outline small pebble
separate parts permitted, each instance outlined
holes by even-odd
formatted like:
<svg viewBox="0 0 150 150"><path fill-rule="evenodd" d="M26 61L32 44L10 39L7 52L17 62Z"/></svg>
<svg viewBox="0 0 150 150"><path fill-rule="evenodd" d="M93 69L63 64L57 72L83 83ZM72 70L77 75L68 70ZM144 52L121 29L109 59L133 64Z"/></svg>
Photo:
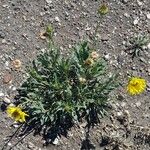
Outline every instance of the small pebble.
<svg viewBox="0 0 150 150"><path fill-rule="evenodd" d="M29 142L28 141L27 148L28 148L33 150L35 147L35 145L33 143Z"/></svg>
<svg viewBox="0 0 150 150"><path fill-rule="evenodd" d="M12 146L12 144L10 142L6 145L11 146Z"/></svg>
<svg viewBox="0 0 150 150"><path fill-rule="evenodd" d="M52 0L46 0L47 3L50 4L52 3Z"/></svg>
<svg viewBox="0 0 150 150"><path fill-rule="evenodd" d="M18 128L20 126L17 124L13 124L13 127Z"/></svg>
<svg viewBox="0 0 150 150"><path fill-rule="evenodd" d="M142 6L143 3L141 1L137 0L138 5L141 6Z"/></svg>
<svg viewBox="0 0 150 150"><path fill-rule="evenodd" d="M11 101L8 97L4 97L3 100L6 104L10 104L11 102Z"/></svg>
<svg viewBox="0 0 150 150"><path fill-rule="evenodd" d="M54 138L56 139L52 142L54 145L57 145L59 141L58 138Z"/></svg>
<svg viewBox="0 0 150 150"><path fill-rule="evenodd" d="M139 21L138 17L137 20L136 18L133 22L134 25L137 25Z"/></svg>
<svg viewBox="0 0 150 150"><path fill-rule="evenodd" d="M4 94L1 90L0 92L0 97L3 97L4 95Z"/></svg>
<svg viewBox="0 0 150 150"><path fill-rule="evenodd" d="M146 58L140 57L140 61L146 63L147 65L147 61L144 59Z"/></svg>
<svg viewBox="0 0 150 150"><path fill-rule="evenodd" d="M129 119L130 115L130 114L128 110L124 110L124 113Z"/></svg>
<svg viewBox="0 0 150 150"><path fill-rule="evenodd" d="M129 0L122 0L122 1L125 5Z"/></svg>
<svg viewBox="0 0 150 150"><path fill-rule="evenodd" d="M148 20L149 19L150 19L150 13L146 15Z"/></svg>
<svg viewBox="0 0 150 150"><path fill-rule="evenodd" d="M60 22L60 20L58 16L56 16L55 19L55 21Z"/></svg>
<svg viewBox="0 0 150 150"><path fill-rule="evenodd" d="M12 87L12 91L16 91L17 88L14 86Z"/></svg>
<svg viewBox="0 0 150 150"><path fill-rule="evenodd" d="M124 103L123 101L121 104L122 107L125 107L126 105L125 101Z"/></svg>
<svg viewBox="0 0 150 150"><path fill-rule="evenodd" d="M150 51L150 43L148 43L147 47Z"/></svg>
<svg viewBox="0 0 150 150"><path fill-rule="evenodd" d="M136 107L140 107L141 106L141 102L140 101L135 103Z"/></svg>
<svg viewBox="0 0 150 150"><path fill-rule="evenodd" d="M2 44L6 44L8 42L4 39L2 39Z"/></svg>
<svg viewBox="0 0 150 150"><path fill-rule="evenodd" d="M110 58L110 54L107 54L103 57L107 60L111 59Z"/></svg>
<svg viewBox="0 0 150 150"><path fill-rule="evenodd" d="M117 112L116 116L117 114L117 118L118 117L122 116L124 114L121 112Z"/></svg>

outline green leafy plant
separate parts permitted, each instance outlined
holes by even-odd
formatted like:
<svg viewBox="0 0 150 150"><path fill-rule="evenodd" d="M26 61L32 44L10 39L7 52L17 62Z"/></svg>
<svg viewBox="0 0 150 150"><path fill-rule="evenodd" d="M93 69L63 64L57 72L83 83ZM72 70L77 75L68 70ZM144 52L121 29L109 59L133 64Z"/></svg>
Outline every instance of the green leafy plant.
<svg viewBox="0 0 150 150"><path fill-rule="evenodd" d="M147 46L148 42L149 44L149 40L148 36L143 36L140 35L136 36L136 37L132 39L131 43L132 45L130 49L133 50L131 52L132 58L139 56L141 51L142 51L145 49L142 47Z"/></svg>
<svg viewBox="0 0 150 150"><path fill-rule="evenodd" d="M108 76L106 69L107 64L102 58L98 58L95 60L90 57L92 52L89 47L87 42L83 42L75 47L73 50L73 54L68 58L63 57L60 53L59 49L51 45L50 49L43 53L37 56L37 60L33 61L33 66L29 68L28 74L28 78L25 83L21 86L20 93L21 97L19 105L27 111L29 115L29 120L35 121L39 121L41 125L54 125L56 122L65 120L66 118L70 118L74 123L84 117L88 120L91 120L91 114L95 115L97 120L99 115L103 115L106 110L109 94L117 85L115 80L117 76ZM88 61L92 59L91 64L87 63Z"/></svg>

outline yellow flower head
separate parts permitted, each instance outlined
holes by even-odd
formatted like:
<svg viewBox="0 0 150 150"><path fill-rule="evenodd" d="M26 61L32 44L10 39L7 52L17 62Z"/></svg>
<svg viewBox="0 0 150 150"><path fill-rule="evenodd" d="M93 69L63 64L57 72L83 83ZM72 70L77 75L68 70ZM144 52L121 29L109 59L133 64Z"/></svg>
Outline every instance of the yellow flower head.
<svg viewBox="0 0 150 150"><path fill-rule="evenodd" d="M99 14L104 15L108 13L109 11L109 9L107 5L105 4L103 4L99 7L98 12Z"/></svg>
<svg viewBox="0 0 150 150"><path fill-rule="evenodd" d="M136 77L132 77L129 82L127 86L127 91L132 95L136 95L142 93L144 91L146 87L146 83L145 79L140 78Z"/></svg>
<svg viewBox="0 0 150 150"><path fill-rule="evenodd" d="M20 107L10 106L7 107L7 112L8 116L12 118L16 121L19 122L25 122L25 116L29 116L24 112L22 111Z"/></svg>
<svg viewBox="0 0 150 150"><path fill-rule="evenodd" d="M92 58L87 58L84 63L86 64L84 65L91 66L92 66L94 62Z"/></svg>

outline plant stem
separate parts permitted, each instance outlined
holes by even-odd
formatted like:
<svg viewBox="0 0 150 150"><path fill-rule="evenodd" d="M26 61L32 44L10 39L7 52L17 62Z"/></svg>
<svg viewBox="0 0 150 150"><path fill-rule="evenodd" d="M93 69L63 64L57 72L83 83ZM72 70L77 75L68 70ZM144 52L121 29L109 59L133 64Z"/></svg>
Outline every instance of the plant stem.
<svg viewBox="0 0 150 150"><path fill-rule="evenodd" d="M92 47L95 51L97 45L97 41L96 36L98 32L100 25L101 22L103 18L102 14L101 16L100 14L99 19L100 19L97 23L95 31L93 37L93 42Z"/></svg>

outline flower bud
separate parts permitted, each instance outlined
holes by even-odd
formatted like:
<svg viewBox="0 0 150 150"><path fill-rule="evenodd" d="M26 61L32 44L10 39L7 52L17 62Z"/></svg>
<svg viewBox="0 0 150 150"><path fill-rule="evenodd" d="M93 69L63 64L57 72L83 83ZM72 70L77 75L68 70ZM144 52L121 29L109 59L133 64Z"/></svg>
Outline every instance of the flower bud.
<svg viewBox="0 0 150 150"><path fill-rule="evenodd" d="M86 79L81 77L79 79L80 83L84 84L86 81Z"/></svg>
<svg viewBox="0 0 150 150"><path fill-rule="evenodd" d="M90 56L91 58L95 60L99 58L99 54L95 51L93 51Z"/></svg>
<svg viewBox="0 0 150 150"><path fill-rule="evenodd" d="M12 64L15 69L19 69L20 68L22 64L20 60L18 59L14 60L13 60Z"/></svg>
<svg viewBox="0 0 150 150"><path fill-rule="evenodd" d="M47 34L51 34L53 31L53 29L51 25L48 25L46 31Z"/></svg>
<svg viewBox="0 0 150 150"><path fill-rule="evenodd" d="M98 12L100 15L104 15L108 13L109 11L109 9L107 5L105 4L103 4L99 7Z"/></svg>
<svg viewBox="0 0 150 150"><path fill-rule="evenodd" d="M84 63L86 64L84 65L91 66L92 66L94 62L92 58L87 58Z"/></svg>

